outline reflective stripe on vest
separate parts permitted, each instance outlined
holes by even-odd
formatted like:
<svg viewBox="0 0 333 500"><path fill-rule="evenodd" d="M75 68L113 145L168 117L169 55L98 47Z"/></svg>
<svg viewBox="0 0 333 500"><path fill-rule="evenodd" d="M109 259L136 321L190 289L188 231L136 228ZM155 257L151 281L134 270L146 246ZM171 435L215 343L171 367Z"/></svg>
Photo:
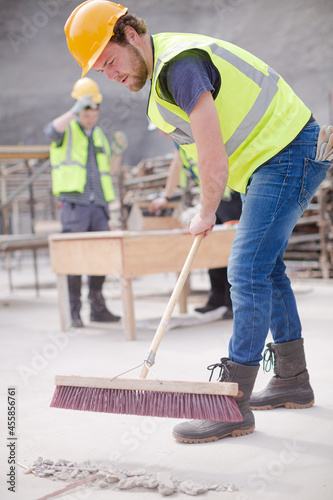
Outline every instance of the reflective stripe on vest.
<svg viewBox="0 0 333 500"><path fill-rule="evenodd" d="M171 135L178 144L184 147L186 153L197 159L197 153L188 117L178 106L163 99L159 92L159 77L162 67L184 50L192 49L203 50L210 58L221 74L221 87L215 101L219 115L222 133L229 160L229 174L228 185L237 191L245 192L248 179L255 170L289 144L298 134L310 117L311 113L276 72L261 61L245 51L225 42L200 35L180 34L162 34L153 36L155 55L155 66L148 110L149 119L165 132ZM237 79L238 89L234 90L231 81L235 76L235 70L244 76ZM235 120L231 122L233 106L236 111ZM224 96L227 91L229 102ZM241 99L237 108L237 98ZM265 126L269 123L269 129Z"/></svg>
<svg viewBox="0 0 333 500"><path fill-rule="evenodd" d="M99 127L95 127L93 134L94 143L97 162L103 193L106 201L109 202L115 199L115 195L112 180L110 173L110 164L111 152L109 144L103 132ZM102 144L102 146L95 146L97 133L99 137Z"/></svg>
<svg viewBox="0 0 333 500"><path fill-rule="evenodd" d="M72 155L73 145L73 133L71 123L70 125L66 131L65 134L64 139L64 143L66 139L66 159L59 164L55 165L52 165L52 169L54 169L58 168L63 165L78 165L83 168L86 169L86 164L83 164L77 161L72 160L71 155Z"/></svg>

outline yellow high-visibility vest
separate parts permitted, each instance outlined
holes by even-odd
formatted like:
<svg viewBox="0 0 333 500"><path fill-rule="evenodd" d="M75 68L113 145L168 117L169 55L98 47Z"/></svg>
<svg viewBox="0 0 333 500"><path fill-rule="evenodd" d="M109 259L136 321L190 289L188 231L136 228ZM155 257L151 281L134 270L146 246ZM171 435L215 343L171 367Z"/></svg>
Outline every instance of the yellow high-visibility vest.
<svg viewBox="0 0 333 500"><path fill-rule="evenodd" d="M168 62L182 52L192 49L201 50L208 56L221 75L221 88L214 98L220 121L222 136L229 159L229 169L228 186L239 192L245 192L250 177L255 170L291 143L310 119L311 112L292 90L282 77L261 60L248 52L230 43L217 39L195 34L162 33L153 36L154 52L154 69L147 113L149 118L158 128L167 133L192 157L197 160L198 156L191 129L188 115L176 105L164 99L160 91L159 78L162 70Z"/></svg>
<svg viewBox="0 0 333 500"><path fill-rule="evenodd" d="M86 168L87 164L89 139L84 133L76 120L72 120L66 130L64 136L62 144L58 147L55 142L51 143L50 150L50 161L52 169L52 190L54 195L58 196L62 193L77 192L83 194L87 179L87 172ZM110 159L111 157L110 146L101 128L95 126L92 136L95 149L97 165L100 176L101 185L106 202L112 201L115 197L113 185L110 173Z"/></svg>

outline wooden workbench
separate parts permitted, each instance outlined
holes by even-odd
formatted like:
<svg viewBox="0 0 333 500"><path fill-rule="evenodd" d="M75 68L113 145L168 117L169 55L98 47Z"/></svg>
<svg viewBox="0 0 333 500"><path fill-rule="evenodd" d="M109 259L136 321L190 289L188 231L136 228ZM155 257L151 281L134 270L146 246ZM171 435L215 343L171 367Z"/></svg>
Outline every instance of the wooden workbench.
<svg viewBox="0 0 333 500"><path fill-rule="evenodd" d="M18 250L31 250L33 253L34 266L35 284L36 295L39 296L38 268L37 265L37 249L44 249L48 248L48 241L47 236L43 235L25 234L27 235L0 235L0 252L5 252L10 292L13 291L11 260L11 253Z"/></svg>
<svg viewBox="0 0 333 500"><path fill-rule="evenodd" d="M66 274L89 275L116 275L120 276L123 306L125 339L132 340L136 338L135 331L134 308L132 286L132 278L148 274L171 272L180 272L182 268L193 241L193 236L186 230L180 229L172 230L137 232L121 231L53 234L49 236L49 246L52 270L57 274L59 303L61 324L64 331L70 324L70 315ZM227 266L231 246L236 229L227 229L217 225L214 230L202 243L194 262L192 268L213 268Z"/></svg>

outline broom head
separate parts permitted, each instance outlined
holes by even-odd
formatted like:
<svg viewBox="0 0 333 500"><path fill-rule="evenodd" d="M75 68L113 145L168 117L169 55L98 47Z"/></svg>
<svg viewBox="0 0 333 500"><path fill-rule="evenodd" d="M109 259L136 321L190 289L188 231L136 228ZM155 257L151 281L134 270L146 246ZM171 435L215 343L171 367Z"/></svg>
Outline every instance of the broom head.
<svg viewBox="0 0 333 500"><path fill-rule="evenodd" d="M70 376L55 376L56 387L50 407L76 410L119 414L175 418L194 419L216 421L227 421L235 422L244 420L234 398L238 393L238 384L230 382L188 382L135 379Z"/></svg>

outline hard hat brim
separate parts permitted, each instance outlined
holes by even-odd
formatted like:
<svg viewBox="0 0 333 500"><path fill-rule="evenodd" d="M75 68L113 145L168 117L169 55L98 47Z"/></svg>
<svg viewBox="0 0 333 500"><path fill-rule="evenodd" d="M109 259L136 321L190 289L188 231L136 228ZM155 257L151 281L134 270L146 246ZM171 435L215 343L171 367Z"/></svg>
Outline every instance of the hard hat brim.
<svg viewBox="0 0 333 500"><path fill-rule="evenodd" d="M87 75L88 72L90 71L97 60L102 53L112 36L113 34L113 30L112 33L110 37L104 42L106 43L102 43L100 49L98 49L87 63L82 67L82 71L81 78L82 78Z"/></svg>

